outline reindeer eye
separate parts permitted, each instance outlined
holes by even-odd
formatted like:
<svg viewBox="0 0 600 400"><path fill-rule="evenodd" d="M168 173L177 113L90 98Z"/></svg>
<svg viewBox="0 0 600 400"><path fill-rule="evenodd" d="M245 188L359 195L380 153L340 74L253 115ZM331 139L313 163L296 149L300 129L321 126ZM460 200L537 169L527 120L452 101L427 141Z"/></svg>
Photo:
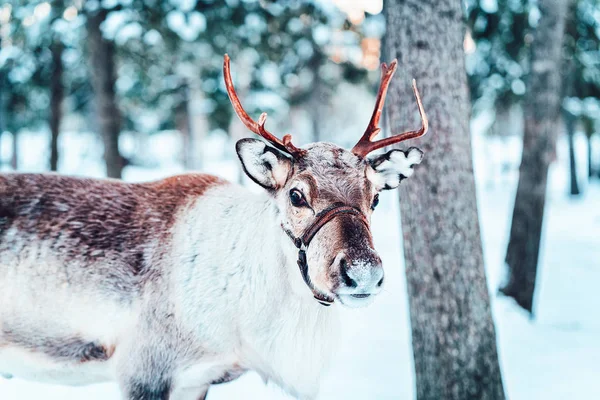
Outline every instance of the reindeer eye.
<svg viewBox="0 0 600 400"><path fill-rule="evenodd" d="M374 197L371 207L372 210L374 210L377 206L379 203L379 194L376 194Z"/></svg>
<svg viewBox="0 0 600 400"><path fill-rule="evenodd" d="M301 207L306 206L308 205L304 197L300 191L296 189L293 189L289 192L290 200L293 206L297 207Z"/></svg>

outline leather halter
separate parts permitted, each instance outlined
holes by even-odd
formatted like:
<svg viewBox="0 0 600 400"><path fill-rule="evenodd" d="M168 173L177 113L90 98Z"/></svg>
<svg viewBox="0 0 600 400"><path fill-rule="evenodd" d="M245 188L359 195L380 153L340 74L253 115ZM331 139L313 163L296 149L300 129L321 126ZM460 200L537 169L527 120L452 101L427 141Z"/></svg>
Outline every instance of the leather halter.
<svg viewBox="0 0 600 400"><path fill-rule="evenodd" d="M308 274L308 267L306 255L306 251L310 243L318 231L325 225L337 216L346 215L357 216L362 223L369 229L369 224L366 216L358 209L354 207L342 205L334 205L317 214L315 220L305 231L301 237L296 237L288 230L282 227L286 233L292 240L294 244L299 250L297 263L304 281L309 288L313 293L314 298L323 306L329 306L334 303L334 298L322 292L315 288Z"/></svg>

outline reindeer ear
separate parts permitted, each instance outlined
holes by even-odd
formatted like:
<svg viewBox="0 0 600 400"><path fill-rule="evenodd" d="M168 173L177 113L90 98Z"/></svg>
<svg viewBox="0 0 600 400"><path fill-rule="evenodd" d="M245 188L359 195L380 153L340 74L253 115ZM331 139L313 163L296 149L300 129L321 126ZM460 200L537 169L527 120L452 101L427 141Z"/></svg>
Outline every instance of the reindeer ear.
<svg viewBox="0 0 600 400"><path fill-rule="evenodd" d="M273 147L269 146L264 142L257 139L245 138L240 140L236 144L236 150L244 171L254 182L267 189L276 190L284 186L287 180L291 167L291 160Z"/></svg>
<svg viewBox="0 0 600 400"><path fill-rule="evenodd" d="M371 166L376 173L370 174L369 178L378 190L396 189L402 180L412 175L414 171L413 166L420 163L423 157L423 152L414 146L405 151L396 149L377 156L369 160Z"/></svg>

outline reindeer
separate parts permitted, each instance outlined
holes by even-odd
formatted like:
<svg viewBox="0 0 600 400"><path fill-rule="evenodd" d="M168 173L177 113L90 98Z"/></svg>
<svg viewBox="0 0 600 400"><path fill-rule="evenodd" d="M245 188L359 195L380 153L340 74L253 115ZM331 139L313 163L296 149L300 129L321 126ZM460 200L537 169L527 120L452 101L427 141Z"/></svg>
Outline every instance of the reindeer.
<svg viewBox="0 0 600 400"><path fill-rule="evenodd" d="M75 385L114 381L119 384L124 400L205 400L210 385L230 381L251 369L298 398L315 399L319 386L319 380L337 342L337 303L351 308L370 304L384 285L382 263L374 248L369 222L380 191L396 188L422 159L419 149L397 150L366 158L374 150L426 134L428 124L417 88L413 87L422 121L421 129L374 141L390 79L398 63L382 64L382 78L373 114L365 133L350 152L329 143L313 143L301 149L293 145L289 134L279 139L265 129L266 113L255 122L244 110L232 84L229 56L224 59L225 86L236 113L247 128L267 141L245 138L236 143L236 150L246 175L265 190L259 195L214 176L199 174L181 175L150 183L133 183L38 174L7 174L0 176L0 374L45 382Z"/></svg>

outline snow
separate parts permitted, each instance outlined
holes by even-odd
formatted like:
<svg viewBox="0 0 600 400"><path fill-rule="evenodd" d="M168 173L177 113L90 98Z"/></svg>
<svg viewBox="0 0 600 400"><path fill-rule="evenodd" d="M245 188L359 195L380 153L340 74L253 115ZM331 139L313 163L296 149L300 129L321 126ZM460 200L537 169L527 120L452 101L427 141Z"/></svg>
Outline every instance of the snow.
<svg viewBox="0 0 600 400"><path fill-rule="evenodd" d="M533 321L508 298L499 297L496 293L505 273L503 261L508 237L515 188L514 184L479 190L480 221L483 233L486 267L492 300L505 387L510 399L589 399L600 398L600 367L597 362L600 352L600 344L596 339L600 330L600 322L597 318L598 301L596 284L600 278L600 247L599 243L600 221L600 210L598 203L600 188L597 182L587 187L582 198L572 200L567 197L566 174L566 139L561 141L558 163L551 168L546 217L544 224L544 244L542 248L535 300L535 315ZM559 180L565 185L555 185Z"/></svg>
<svg viewBox="0 0 600 400"><path fill-rule="evenodd" d="M497 294L497 289L505 275L504 258L516 185L519 148L519 138L498 140L485 137L475 129L473 144L479 208L487 273L505 388L510 399L600 399L600 353L597 284L600 280L600 186L598 181L585 185L586 157L585 137L575 136L583 195L576 199L568 198L568 156L565 138L560 138L556 161L550 170L544 237L535 302L535 316L532 320L510 300ZM398 226L399 218L395 192L389 192L382 195L373 223L376 246L382 257L386 271L386 288L374 304L366 309L343 310L343 325L339 332L340 351L330 371L324 376L319 399L414 399L414 382L408 310L401 242ZM104 384L75 388L27 382L18 379L6 380L0 378L0 399L12 400L44 397L48 400L69 399L103 400L120 398L115 384ZM126 180L148 180L179 172L183 169L174 158L180 144L174 134L149 135L143 146L159 168L128 167L125 172ZM98 140L84 134L65 133L60 146L69 145L68 158L60 162L62 172L101 176L102 168ZM266 384L254 373L248 373L236 381L211 388L209 400L244 398L291 399L278 388ZM29 132L21 134L22 161L26 170L43 171L48 135ZM238 175L232 144L228 144L224 151L211 151L205 162L206 170L237 181ZM3 160L7 159L10 134L2 138ZM207 138L207 147L219 149L224 140ZM134 152L133 137L124 138L124 146ZM229 157L222 161L222 153ZM596 152L600 148L596 139Z"/></svg>

